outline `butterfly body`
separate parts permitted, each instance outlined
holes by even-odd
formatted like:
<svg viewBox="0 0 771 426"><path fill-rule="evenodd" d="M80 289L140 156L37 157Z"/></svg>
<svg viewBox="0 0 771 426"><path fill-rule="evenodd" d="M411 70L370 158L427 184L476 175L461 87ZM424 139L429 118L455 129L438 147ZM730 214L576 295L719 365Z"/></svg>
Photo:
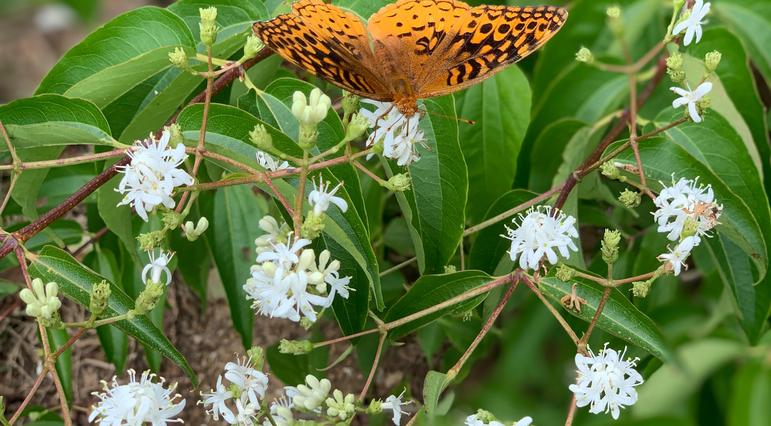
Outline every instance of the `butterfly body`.
<svg viewBox="0 0 771 426"><path fill-rule="evenodd" d="M568 17L564 8L547 6L533 7L483 6L472 7L459 0L400 0L384 7L370 17L366 23L353 14L319 0L301 0L293 4L292 12L253 25L254 32L270 48L288 61L352 93L375 100L393 102L400 112L409 116L417 112L417 100L452 93L481 81L530 54L552 37L562 26Z"/></svg>

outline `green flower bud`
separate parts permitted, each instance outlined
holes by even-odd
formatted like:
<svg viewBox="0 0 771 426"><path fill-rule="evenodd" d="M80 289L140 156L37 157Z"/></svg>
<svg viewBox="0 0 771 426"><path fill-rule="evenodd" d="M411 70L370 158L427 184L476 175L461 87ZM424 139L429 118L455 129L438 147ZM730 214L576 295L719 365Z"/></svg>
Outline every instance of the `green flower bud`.
<svg viewBox="0 0 771 426"><path fill-rule="evenodd" d="M568 282L572 280L576 275L576 271L572 268L562 263L557 265L556 273L555 274L556 278L564 282Z"/></svg>
<svg viewBox="0 0 771 426"><path fill-rule="evenodd" d="M199 25L201 41L207 46L212 46L215 42L217 37L218 27L216 23L217 11L216 7L212 7L206 8L200 8L199 11L201 19Z"/></svg>
<svg viewBox="0 0 771 426"><path fill-rule="evenodd" d="M673 83L680 84L684 82L685 80L686 75L684 71L680 70L668 70L667 72L670 78L670 79Z"/></svg>
<svg viewBox="0 0 771 426"><path fill-rule="evenodd" d="M133 311L138 315L143 315L153 310L164 293L166 287L165 283L149 282L146 286L144 290L140 293L135 302L135 307Z"/></svg>
<svg viewBox="0 0 771 426"><path fill-rule="evenodd" d="M360 105L360 100L359 96L349 92L345 91L343 93L342 104L344 115L349 117L353 114L359 111Z"/></svg>
<svg viewBox="0 0 771 426"><path fill-rule="evenodd" d="M497 420L497 418L491 413L485 410L479 409L476 414L477 419L478 419L484 423L489 423L498 421Z"/></svg>
<svg viewBox="0 0 771 426"><path fill-rule="evenodd" d="M27 305L25 311L27 315L38 318L42 320L49 320L53 318L61 306L61 302L58 298L58 286L56 282L51 282L44 284L40 278L35 278L32 282L32 289L25 288L20 291L19 296Z"/></svg>
<svg viewBox="0 0 771 426"><path fill-rule="evenodd" d="M626 207L631 209L635 208L639 206L642 200L641 194L639 192L628 190L630 189L625 189L618 197L619 201Z"/></svg>
<svg viewBox="0 0 771 426"><path fill-rule="evenodd" d="M710 109L711 105L712 102L710 97L706 96L704 96L696 103L697 107L700 116L703 116L706 111Z"/></svg>
<svg viewBox="0 0 771 426"><path fill-rule="evenodd" d="M619 6L615 5L611 6L606 9L606 15L611 19L616 19L620 18L621 14L621 10Z"/></svg>
<svg viewBox="0 0 771 426"><path fill-rule="evenodd" d="M299 146L308 152L315 144L318 135L316 130L319 123L324 120L331 105L331 99L318 88L314 88L307 98L301 91L296 91L293 96L292 113L299 122L300 126Z"/></svg>
<svg viewBox="0 0 771 426"><path fill-rule="evenodd" d="M171 148L175 148L179 145L184 143L184 139L181 128L177 123L174 123L169 126L165 127L170 133L169 145Z"/></svg>
<svg viewBox="0 0 771 426"><path fill-rule="evenodd" d="M666 65L669 70L681 70L683 66L684 60L682 54L678 52L673 52L666 60Z"/></svg>
<svg viewBox="0 0 771 426"><path fill-rule="evenodd" d="M165 232L158 230L147 233L141 234L135 238L139 241L140 248L144 251L151 251L157 247L159 247L164 240L165 236Z"/></svg>
<svg viewBox="0 0 771 426"><path fill-rule="evenodd" d="M620 172L612 161L608 161L602 164L601 164L600 168L601 174L611 179L618 180L621 176Z"/></svg>
<svg viewBox="0 0 771 426"><path fill-rule="evenodd" d="M366 410L366 414L378 414L382 412L383 410L382 405L382 401L377 399L373 399L370 403Z"/></svg>
<svg viewBox="0 0 771 426"><path fill-rule="evenodd" d="M247 36L247 39L244 48L244 60L253 58L263 49L264 45L260 39L254 35Z"/></svg>
<svg viewBox="0 0 771 426"><path fill-rule="evenodd" d="M395 192L403 192L409 190L411 187L411 178L409 174L404 173L400 173L393 176L386 182L385 187L387 190Z"/></svg>
<svg viewBox="0 0 771 426"><path fill-rule="evenodd" d="M612 6L606 9L606 13L608 17L608 23L610 27L614 34L619 35L623 33L623 22L621 18L621 10L619 6Z"/></svg>
<svg viewBox="0 0 771 426"><path fill-rule="evenodd" d="M299 324L300 324L301 327L306 330L310 329L314 324L315 323L306 317L302 317Z"/></svg>
<svg viewBox="0 0 771 426"><path fill-rule="evenodd" d="M618 260L619 244L621 239L621 235L619 231L606 229L601 244L601 254L604 261L608 264L613 264Z"/></svg>
<svg viewBox="0 0 771 426"><path fill-rule="evenodd" d="M714 72L720 64L722 58L722 54L718 51L710 51L705 56L705 67L708 72Z"/></svg>
<svg viewBox="0 0 771 426"><path fill-rule="evenodd" d="M359 113L355 113L349 117L351 117L349 122L346 128L345 141L352 141L362 136L369 127L369 120Z"/></svg>
<svg viewBox="0 0 771 426"><path fill-rule="evenodd" d="M445 274L449 274L457 272L457 267L456 269L455 265L447 265L445 266L444 267L444 272Z"/></svg>
<svg viewBox="0 0 771 426"><path fill-rule="evenodd" d="M175 229L181 225L184 218L183 213L178 213L174 210L170 210L162 213L162 222L165 226L167 228L172 230Z"/></svg>
<svg viewBox="0 0 771 426"><path fill-rule="evenodd" d="M182 230L186 238L190 241L195 241L208 229L209 223L205 217L201 217L195 226L192 221L188 221L183 225Z"/></svg>
<svg viewBox="0 0 771 426"><path fill-rule="evenodd" d="M188 70L190 68L187 53L180 47L176 47L173 51L168 54L169 61L176 67L184 70Z"/></svg>
<svg viewBox="0 0 771 426"><path fill-rule="evenodd" d="M632 283L632 288L631 290L634 296L635 297L642 298L646 298L652 284L652 280L647 281L636 281Z"/></svg>
<svg viewBox="0 0 771 426"><path fill-rule="evenodd" d="M576 61L584 63L591 64L594 62L594 57L590 49L582 46L576 54L575 57Z"/></svg>
<svg viewBox="0 0 771 426"><path fill-rule="evenodd" d="M261 124L257 124L254 128L249 134L251 142L255 144L259 148L264 151L268 151L272 150L273 146L272 136L267 130L265 126Z"/></svg>
<svg viewBox="0 0 771 426"><path fill-rule="evenodd" d="M355 396L351 394L344 395L341 390L335 389L332 394L332 397L327 398L325 402L328 407L327 412L328 416L341 420L345 420L352 417L355 413Z"/></svg>
<svg viewBox="0 0 771 426"><path fill-rule="evenodd" d="M251 365L254 369L258 370L262 370L264 366L265 357L265 353L263 348L258 346L254 346L247 351Z"/></svg>
<svg viewBox="0 0 771 426"><path fill-rule="evenodd" d="M699 222L691 217L687 217L684 223L682 232L680 236L681 240L686 238L697 234L699 227Z"/></svg>
<svg viewBox="0 0 771 426"><path fill-rule="evenodd" d="M111 293L111 289L110 285L105 279L100 282L95 284L92 289L90 297L89 310L95 318L99 317L107 307L109 297Z"/></svg>
<svg viewBox="0 0 771 426"><path fill-rule="evenodd" d="M323 213L317 215L312 209L306 216L301 228L301 234L304 239L312 240L319 237L325 228L325 214Z"/></svg>

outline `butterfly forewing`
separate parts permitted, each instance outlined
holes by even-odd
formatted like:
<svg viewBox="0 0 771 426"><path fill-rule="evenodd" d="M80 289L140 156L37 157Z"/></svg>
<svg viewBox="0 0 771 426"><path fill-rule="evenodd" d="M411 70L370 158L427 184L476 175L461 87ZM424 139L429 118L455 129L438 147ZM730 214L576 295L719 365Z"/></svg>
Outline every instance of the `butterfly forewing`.
<svg viewBox="0 0 771 426"><path fill-rule="evenodd" d="M292 12L253 25L254 32L267 46L288 61L344 89L362 96L375 99L390 100L385 86L372 70L374 58L364 24L357 16L331 5L326 4L321 0L303 0L293 4Z"/></svg>

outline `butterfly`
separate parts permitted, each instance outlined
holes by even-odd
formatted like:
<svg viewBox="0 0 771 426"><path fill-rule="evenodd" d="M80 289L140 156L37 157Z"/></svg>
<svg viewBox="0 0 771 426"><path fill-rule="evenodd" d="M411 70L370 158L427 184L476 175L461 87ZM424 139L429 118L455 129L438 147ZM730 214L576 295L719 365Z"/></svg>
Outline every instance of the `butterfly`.
<svg viewBox="0 0 771 426"><path fill-rule="evenodd" d="M391 102L407 117L417 113L417 100L452 93L482 81L532 53L558 32L565 22L568 14L564 8L548 6L522 7L484 5L473 7L459 0L401 0L385 6L371 16L366 23L354 14L320 0L301 0L294 3L291 12L269 20L253 23L253 31L268 47L289 62L347 91L373 100Z"/></svg>

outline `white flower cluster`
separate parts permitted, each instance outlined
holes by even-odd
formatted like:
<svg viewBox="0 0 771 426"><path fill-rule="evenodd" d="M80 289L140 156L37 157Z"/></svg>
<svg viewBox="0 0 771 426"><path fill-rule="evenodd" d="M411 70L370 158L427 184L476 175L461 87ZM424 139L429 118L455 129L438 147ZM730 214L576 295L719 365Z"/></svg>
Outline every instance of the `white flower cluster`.
<svg viewBox="0 0 771 426"><path fill-rule="evenodd" d="M330 306L337 295L347 299L349 294L350 277L339 277L340 262L332 259L329 251L325 250L317 256L313 249L306 248L311 242L305 239L294 239L291 232L283 235L279 234L282 229L273 217L265 217L260 222L260 226L266 233L255 241L257 248L257 264L251 267L251 276L243 287L249 299L254 301L254 306L260 314L272 317L285 318L298 322L304 317L313 322L317 319L316 308L326 308Z"/></svg>
<svg viewBox="0 0 771 426"><path fill-rule="evenodd" d="M268 386L269 379L263 372L254 368L250 358L243 358L233 362L228 362L225 366L224 378L230 383L226 386L223 382L223 375L218 376L216 388L207 393L200 393L203 398L199 403L203 405L215 421L222 419L225 423L251 426L255 424L260 407L261 400L264 396Z"/></svg>
<svg viewBox="0 0 771 426"><path fill-rule="evenodd" d="M702 25L706 23L704 20L706 16L710 11L711 3L704 3L703 0L696 0L689 12L684 12L680 22L674 27L672 34L675 35L685 32L683 43L686 46L690 45L695 39L696 44L701 40L703 31L702 30Z"/></svg>
<svg viewBox="0 0 771 426"><path fill-rule="evenodd" d="M524 217L521 213L518 218L513 220L517 227L513 228L507 227L507 235L502 237L512 240L509 252L511 260L516 261L519 257L519 267L523 269L536 269L541 259L545 256L549 263L554 264L558 261L557 251L564 259L570 256L569 250L578 251L573 239L578 237L578 232L575 225L575 218L549 206L541 206L530 209Z"/></svg>
<svg viewBox="0 0 771 426"><path fill-rule="evenodd" d="M367 141L367 146L371 146L382 141L383 147L383 156L395 160L399 166L407 166L420 159L415 146L424 141L425 137L423 131L419 129L420 115L416 114L408 117L401 113L393 104L365 99L361 102L375 106L374 112L362 107L359 113L369 121L370 127L374 128Z"/></svg>
<svg viewBox="0 0 771 426"><path fill-rule="evenodd" d="M130 164L120 169L123 176L116 190L125 196L118 206L130 205L144 221L148 221L148 212L152 212L159 204L169 208L175 207L175 200L171 197L175 188L179 186L193 184L193 178L185 171L178 167L188 158L183 144L179 144L173 148L169 147L170 131L166 129L159 140L151 136L147 139L138 143L128 154L131 158Z"/></svg>
<svg viewBox="0 0 771 426"><path fill-rule="evenodd" d="M658 225L658 232L667 233L667 240L679 243L667 253L660 255L659 259L668 263L675 275L679 275L692 249L700 244L702 237L709 237L712 229L719 224L718 220L722 212L722 205L717 204L711 186L703 186L698 184L698 178L693 180L681 178L670 186L665 186L654 201L657 209L653 214L655 220Z"/></svg>
<svg viewBox="0 0 771 426"><path fill-rule="evenodd" d="M93 392L101 400L93 409L89 416L89 422L95 422L102 426L111 426L126 425L137 426L147 423L154 425L164 425L170 422L182 422L177 416L185 406L185 399L175 402L181 395L173 395L177 383L168 388L164 387L164 378L155 381L157 376L147 371L143 372L139 381L136 380L136 374L134 370L128 370L129 383L120 385L114 376L110 387L107 382L102 381L104 393Z"/></svg>
<svg viewBox="0 0 771 426"><path fill-rule="evenodd" d="M480 409L477 413L468 416L465 420L464 425L467 426L506 426L505 424L499 421L489 412ZM533 423L533 419L529 415L519 420L511 423L511 426L529 426Z"/></svg>
<svg viewBox="0 0 771 426"><path fill-rule="evenodd" d="M637 359L624 359L626 349L621 353L607 347L607 342L605 347L596 355L589 350L589 356L576 354L575 359L578 375L577 384L570 384L569 389L575 394L577 407L590 406L590 413L596 414L610 412L614 419L618 419L621 409L634 404L637 400L637 392L634 388L644 382L642 376L635 370Z"/></svg>

